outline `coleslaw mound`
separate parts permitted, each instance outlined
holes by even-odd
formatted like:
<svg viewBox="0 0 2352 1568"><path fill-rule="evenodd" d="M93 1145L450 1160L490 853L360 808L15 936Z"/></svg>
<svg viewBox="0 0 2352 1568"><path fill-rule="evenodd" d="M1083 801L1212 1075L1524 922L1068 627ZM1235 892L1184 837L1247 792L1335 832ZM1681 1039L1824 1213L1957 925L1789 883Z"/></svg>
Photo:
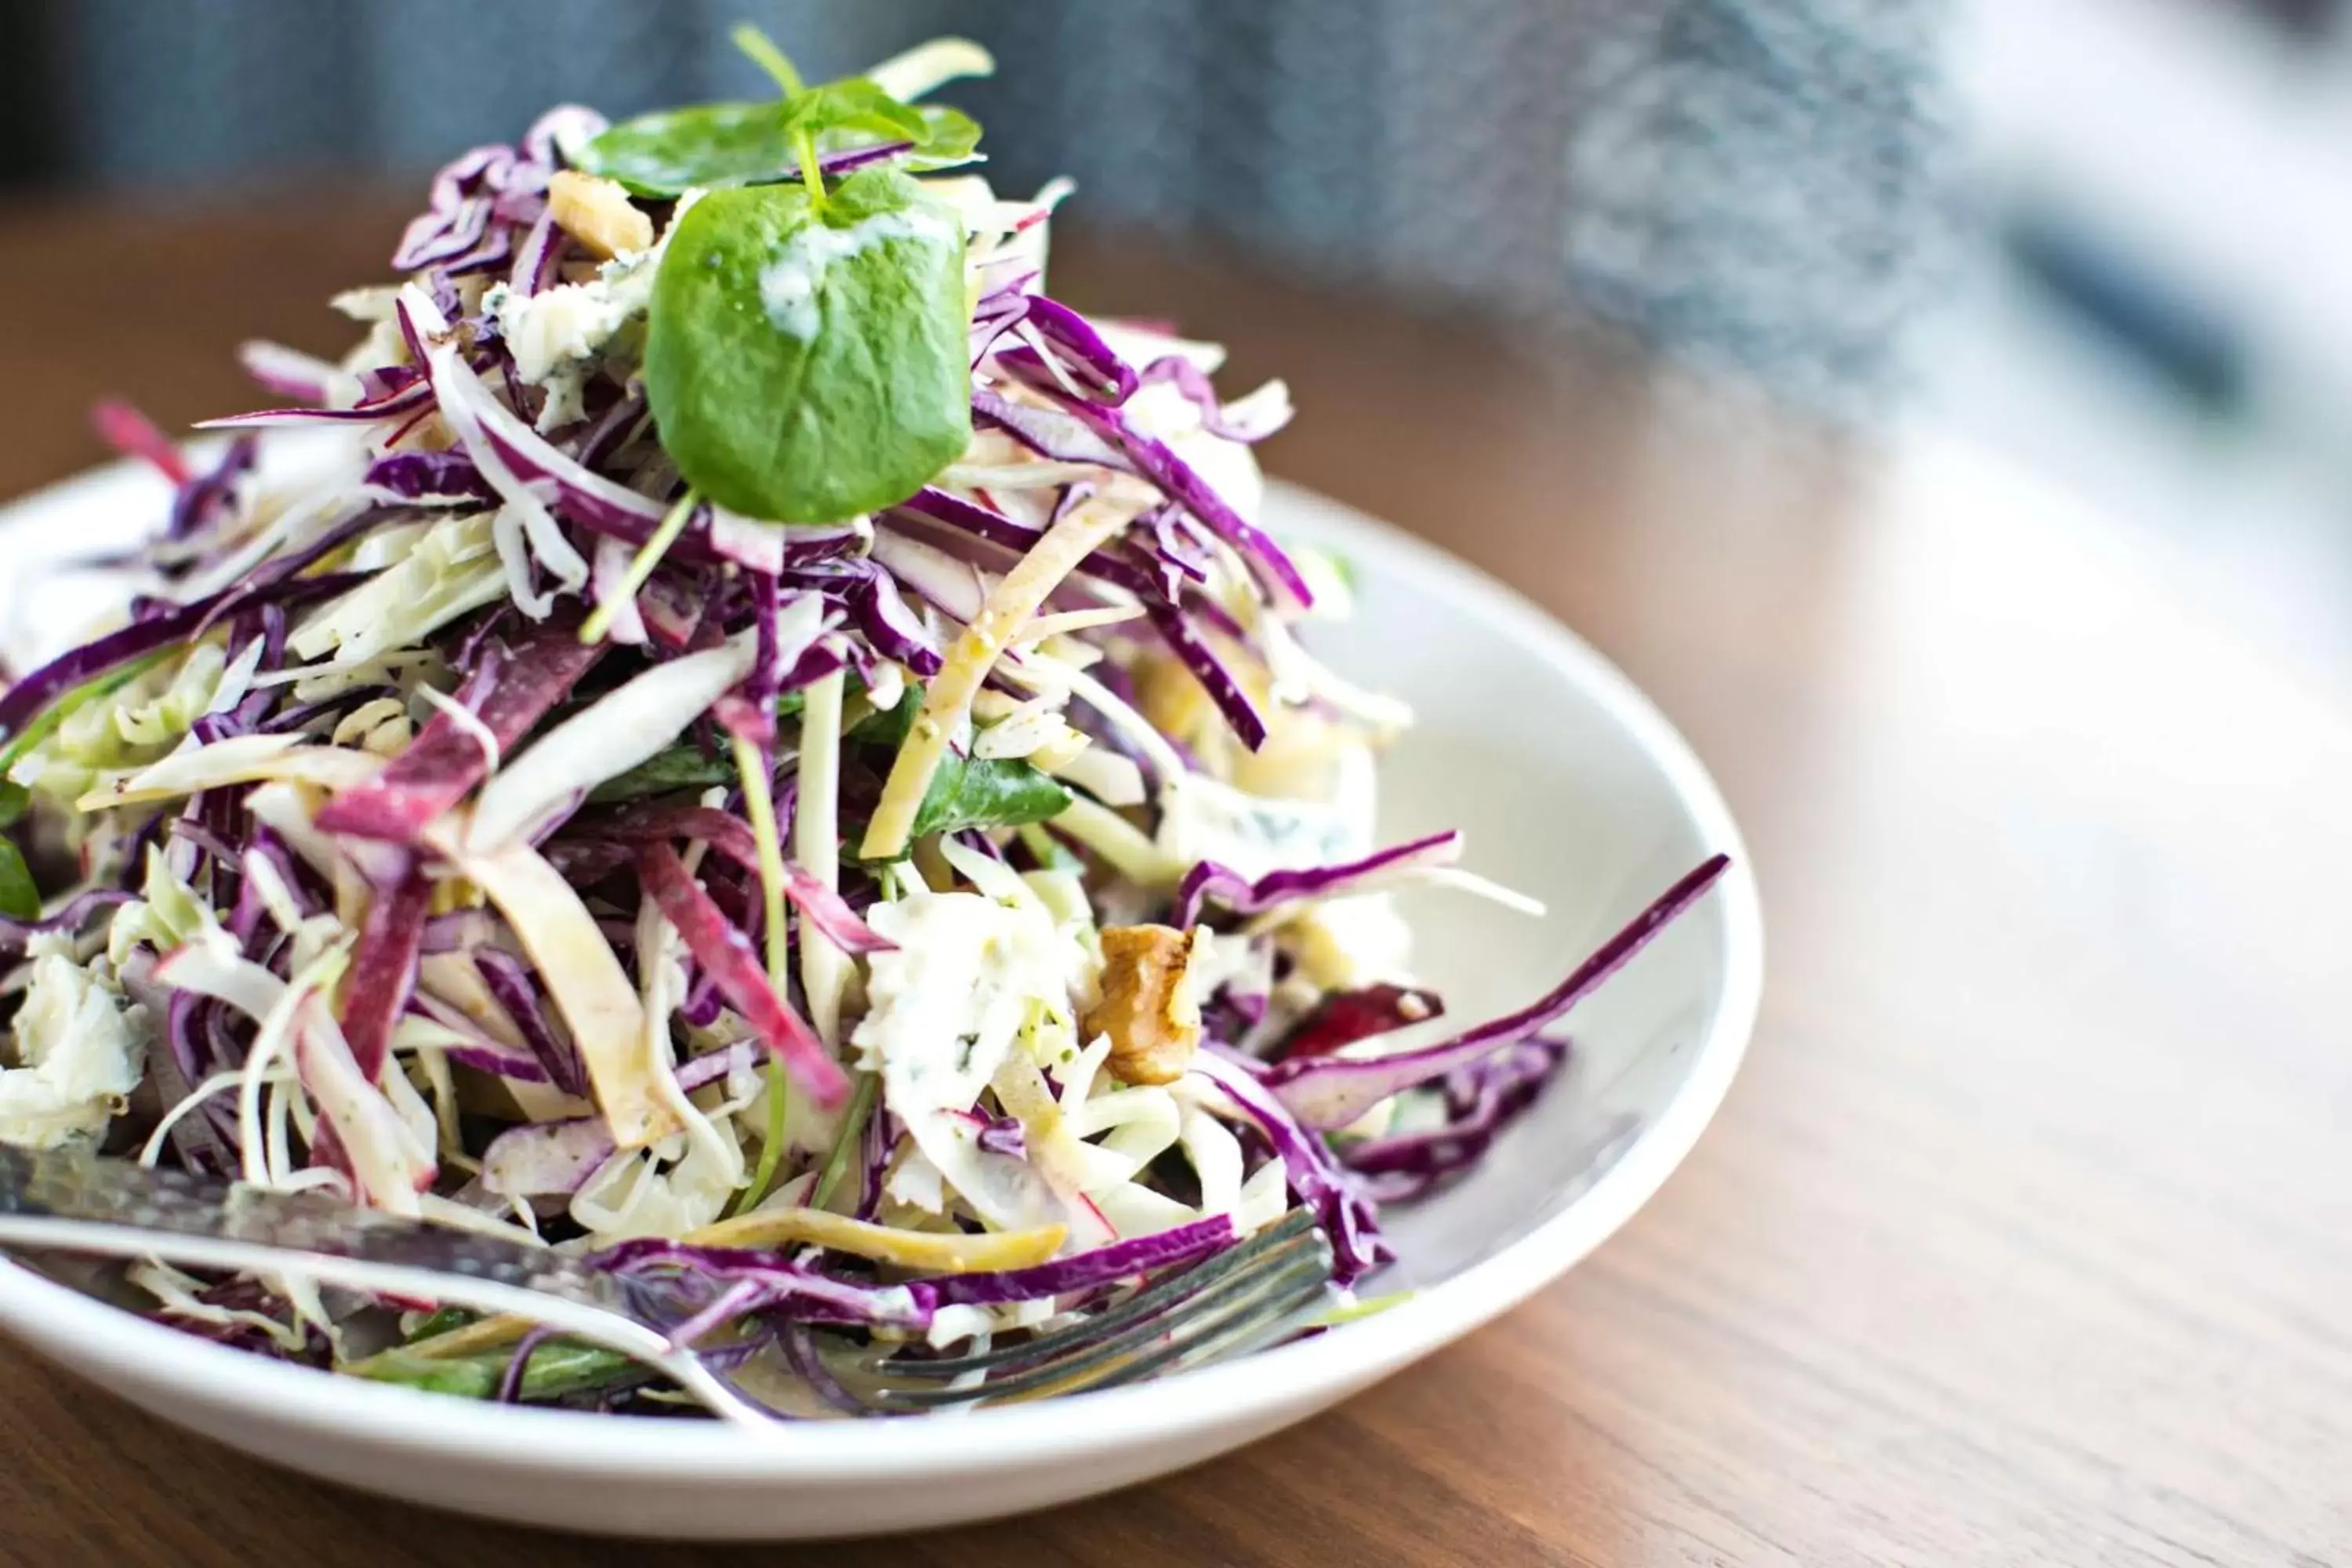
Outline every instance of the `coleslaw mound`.
<svg viewBox="0 0 2352 1568"><path fill-rule="evenodd" d="M363 336L339 363L253 343L243 358L273 403L184 454L119 406L100 425L170 479L174 498L119 622L0 687L0 1141L106 1151L580 1253L639 1281L654 1323L782 1415L854 1409L835 1358L962 1354L1072 1326L1304 1209L1333 1249L1331 1298L1297 1326L1339 1321L1391 1258L1379 1214L1460 1177L1562 1071L1564 1015L1720 874L1711 860L1528 1008L1454 1034L1416 975L1398 893L1424 885L1542 911L1462 867L1459 833L1386 844L1375 830L1377 761L1412 715L1323 667L1305 645L1351 597L1344 563L1264 532L1256 447L1291 416L1281 382L1228 400L1213 384L1223 351L1155 324L1086 316L1046 293L1048 233L1066 185L1007 197L969 169L979 129L926 95L990 62L951 39L815 88L755 36L776 100L674 110L617 127L570 106L443 169L383 284L336 298ZM457 1394L646 1413L676 1410L677 1393L629 1361L509 1321L144 1264L130 1272L165 1322L266 1354Z"/></svg>

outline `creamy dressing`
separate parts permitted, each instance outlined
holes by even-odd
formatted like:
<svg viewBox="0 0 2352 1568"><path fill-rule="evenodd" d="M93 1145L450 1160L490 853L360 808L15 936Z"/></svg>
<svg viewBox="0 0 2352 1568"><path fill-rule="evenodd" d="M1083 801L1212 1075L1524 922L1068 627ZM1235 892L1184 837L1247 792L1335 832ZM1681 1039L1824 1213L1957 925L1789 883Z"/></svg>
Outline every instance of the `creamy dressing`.
<svg viewBox="0 0 2352 1568"><path fill-rule="evenodd" d="M813 341L821 328L820 296L825 273L832 266L893 239L905 239L933 247L951 244L961 237L954 223L919 208L877 214L842 228L820 221L813 222L790 237L760 276L760 295L768 321L779 331L799 342Z"/></svg>

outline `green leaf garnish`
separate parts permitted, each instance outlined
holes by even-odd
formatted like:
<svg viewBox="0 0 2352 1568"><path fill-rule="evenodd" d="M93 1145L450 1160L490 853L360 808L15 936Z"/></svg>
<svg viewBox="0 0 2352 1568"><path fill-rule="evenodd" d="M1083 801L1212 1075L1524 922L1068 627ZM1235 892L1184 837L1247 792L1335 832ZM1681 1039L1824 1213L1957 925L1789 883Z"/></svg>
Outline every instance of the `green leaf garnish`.
<svg viewBox="0 0 2352 1568"><path fill-rule="evenodd" d="M1053 819L1072 803L1067 788L1030 763L1016 759L975 759L950 750L933 775L909 835L909 841L929 835L976 827L1026 826ZM845 731L845 738L850 744L895 750L905 744L924 702L925 684L911 680L893 709L871 712Z"/></svg>
<svg viewBox="0 0 2352 1568"><path fill-rule="evenodd" d="M0 837L0 916L23 922L38 920L41 912L40 896L24 858L14 843Z"/></svg>
<svg viewBox="0 0 2352 1568"><path fill-rule="evenodd" d="M800 160L780 103L769 101L721 103L656 112L623 123L601 134L580 151L579 165L584 172L614 179L636 196L672 200L690 189L714 190L800 181ZM819 154L824 155L910 141L915 144L903 162L921 173L972 162L982 131L975 121L952 107L926 105L904 110L919 122L914 135L879 134L844 124L814 133Z"/></svg>
<svg viewBox="0 0 2352 1568"><path fill-rule="evenodd" d="M478 1315L467 1309L455 1307L443 1307L435 1310L418 1323L415 1330L405 1337L405 1343L414 1344L461 1328L476 1321Z"/></svg>
<svg viewBox="0 0 2352 1568"><path fill-rule="evenodd" d="M933 776L910 834L910 838L977 827L1016 826L1051 820L1068 807L1073 797L1065 786L1027 762L1015 759L971 759L950 752Z"/></svg>
<svg viewBox="0 0 2352 1568"><path fill-rule="evenodd" d="M509 1364L512 1352L501 1351L444 1359L395 1348L351 1365L347 1370L365 1378L458 1397L484 1400L495 1396ZM558 1339L537 1346L522 1375L520 1393L525 1400L542 1400L617 1383L637 1370L636 1363L619 1352Z"/></svg>
<svg viewBox="0 0 2352 1568"><path fill-rule="evenodd" d="M898 170L870 167L850 176L819 205L806 188L781 185L713 192L674 226L651 301L643 378L664 446L685 479L718 504L749 517L787 522L837 522L901 501L965 451L971 437L963 224L955 211Z"/></svg>
<svg viewBox="0 0 2352 1568"><path fill-rule="evenodd" d="M695 187L708 190L803 180L803 137L818 156L906 143L908 164L921 171L968 163L974 157L981 130L967 115L941 106L908 106L866 78L851 78L806 89L790 61L765 36L748 25L735 30L735 44L775 79L783 98L765 102L723 102L655 112L613 126L581 148L577 161L583 171L616 180L638 196L672 199Z"/></svg>
<svg viewBox="0 0 2352 1568"><path fill-rule="evenodd" d="M690 742L680 742L659 752L646 762L593 788L588 798L591 804L607 804L734 783L737 775L733 762L725 756L712 756Z"/></svg>
<svg viewBox="0 0 2352 1568"><path fill-rule="evenodd" d="M5 778L0 778L0 830L11 826L22 820L30 809L30 794L25 787Z"/></svg>

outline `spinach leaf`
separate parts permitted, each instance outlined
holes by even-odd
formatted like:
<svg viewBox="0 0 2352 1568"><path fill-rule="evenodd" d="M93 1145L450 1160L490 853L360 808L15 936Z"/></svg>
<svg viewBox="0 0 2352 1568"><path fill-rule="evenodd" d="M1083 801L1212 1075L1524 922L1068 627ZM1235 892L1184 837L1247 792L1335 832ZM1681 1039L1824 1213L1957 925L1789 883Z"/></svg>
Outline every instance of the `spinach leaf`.
<svg viewBox="0 0 2352 1568"><path fill-rule="evenodd" d="M925 697L923 682L909 680L898 704L889 710L870 711L845 731L845 739L853 744L887 746L894 752L908 740Z"/></svg>
<svg viewBox="0 0 2352 1568"><path fill-rule="evenodd" d="M614 179L637 196L672 199L693 188L712 190L802 180L794 138L802 129L813 133L820 156L904 142L913 144L904 158L907 166L919 172L958 165L974 159L981 128L963 112L941 105L904 105L862 78L808 89L788 100L714 103L648 113L610 128L580 149L578 164L584 172Z"/></svg>
<svg viewBox="0 0 2352 1568"><path fill-rule="evenodd" d="M853 174L819 205L805 187L783 184L716 192L696 204L674 227L652 296L643 379L665 447L688 482L719 504L750 517L786 522L838 522L904 500L964 451L971 438L962 225L958 213L898 170L869 168Z"/></svg>
<svg viewBox="0 0 2352 1568"><path fill-rule="evenodd" d="M0 917L24 921L37 921L41 912L41 900L24 858L14 843L0 837Z"/></svg>
<svg viewBox="0 0 2352 1568"><path fill-rule="evenodd" d="M667 748L644 763L593 787L588 797L590 804L607 804L737 782L738 773L731 757L711 755L691 742L682 742Z"/></svg>
<svg viewBox="0 0 2352 1568"><path fill-rule="evenodd" d="M974 759L961 757L950 752L934 774L910 834L910 838L969 828L1035 824L1056 816L1071 804L1072 795L1062 784L1027 762L1015 759Z"/></svg>
<svg viewBox="0 0 2352 1568"><path fill-rule="evenodd" d="M1015 759L973 759L950 749L934 774L909 835L910 840L926 835L977 827L1028 826L1052 819L1069 805L1072 797L1065 786L1027 762ZM853 745L887 749L894 752L907 742L925 700L924 683L910 680L896 707L869 713L846 731L844 738Z"/></svg>

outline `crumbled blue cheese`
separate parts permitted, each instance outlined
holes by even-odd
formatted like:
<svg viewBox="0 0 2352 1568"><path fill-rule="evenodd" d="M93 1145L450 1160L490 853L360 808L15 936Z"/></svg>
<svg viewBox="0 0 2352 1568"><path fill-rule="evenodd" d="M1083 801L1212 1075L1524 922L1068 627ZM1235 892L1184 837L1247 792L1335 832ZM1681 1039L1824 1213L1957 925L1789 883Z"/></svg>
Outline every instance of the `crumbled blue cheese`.
<svg viewBox="0 0 2352 1568"><path fill-rule="evenodd" d="M869 1010L851 1037L865 1068L881 1075L884 1101L905 1123L922 1154L976 1215L1007 1229L1050 1223L1058 1217L1059 1203L1023 1162L981 1150L971 1110L1012 1048L1042 1011L1066 1020L1071 1016L1072 976L1086 962L1076 940L1039 901L1002 902L972 893L918 893L869 910L868 923L897 947L869 959Z"/></svg>
<svg viewBox="0 0 2352 1568"><path fill-rule="evenodd" d="M535 425L545 432L583 418L585 387L602 355L628 325L644 315L649 304L661 251L657 247L603 264L596 277L581 282L554 285L533 295L521 295L501 282L485 295L484 311L496 321L521 380L548 395Z"/></svg>
<svg viewBox="0 0 2352 1568"><path fill-rule="evenodd" d="M28 988L13 1026L17 1066L0 1069L0 1142L40 1149L98 1136L121 1110L141 1079L144 1010L129 1007L99 971L78 964L68 954L50 952L35 961Z"/></svg>
<svg viewBox="0 0 2352 1568"><path fill-rule="evenodd" d="M1188 867L1202 859L1214 860L1253 879L1279 869L1309 868L1360 858L1374 848L1372 815L1362 768L1342 768L1336 797L1328 802L1257 796L1201 774L1188 774L1163 788L1158 846L1171 860Z"/></svg>
<svg viewBox="0 0 2352 1568"><path fill-rule="evenodd" d="M645 317L670 235L699 194L690 192L676 207L669 226L651 248L621 255L602 264L593 279L554 285L531 295L520 294L504 282L493 285L483 297L480 309L494 321L514 361L518 376L548 395L535 425L545 433L584 416L584 390L601 358L618 345L627 329Z"/></svg>

